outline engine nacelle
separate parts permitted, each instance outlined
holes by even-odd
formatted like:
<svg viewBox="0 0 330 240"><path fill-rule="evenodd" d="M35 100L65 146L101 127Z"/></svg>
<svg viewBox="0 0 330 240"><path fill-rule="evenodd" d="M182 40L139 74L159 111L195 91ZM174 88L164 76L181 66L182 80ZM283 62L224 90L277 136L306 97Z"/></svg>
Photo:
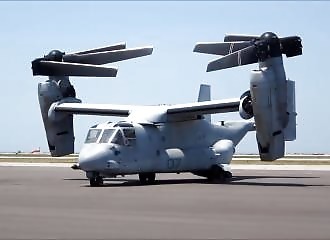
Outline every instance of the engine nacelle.
<svg viewBox="0 0 330 240"><path fill-rule="evenodd" d="M70 154L74 152L74 141L73 120L73 116L70 114L65 114L57 113L52 110L56 103L64 101L69 98L69 102L76 102L80 100L75 101L75 92L73 87L70 83L69 80L64 77L62 80L56 79L50 79L45 82L39 83L38 88L38 92L40 108L48 142L49 149L52 156L62 156Z"/></svg>
<svg viewBox="0 0 330 240"><path fill-rule="evenodd" d="M296 115L297 117L295 102L295 82L290 80L287 80L287 112L289 115L288 123L285 129L284 128L284 133L285 141L292 141L296 140Z"/></svg>
<svg viewBox="0 0 330 240"><path fill-rule="evenodd" d="M258 70L252 71L250 83L250 88L254 118L256 127L256 136L261 160L275 160L284 156L285 150L285 140L294 140L295 136L295 120L294 91L294 84L286 80L281 58L266 60L266 67L262 67Z"/></svg>
<svg viewBox="0 0 330 240"><path fill-rule="evenodd" d="M239 113L242 118L247 120L248 119L252 118L253 116L252 98L251 97L250 91L246 91L240 98Z"/></svg>

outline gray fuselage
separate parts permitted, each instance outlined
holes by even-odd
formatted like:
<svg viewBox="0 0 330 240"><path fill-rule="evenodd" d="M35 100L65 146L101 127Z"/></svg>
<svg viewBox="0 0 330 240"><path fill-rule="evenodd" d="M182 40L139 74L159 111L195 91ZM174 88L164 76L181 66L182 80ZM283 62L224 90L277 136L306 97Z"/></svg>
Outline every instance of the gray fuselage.
<svg viewBox="0 0 330 240"><path fill-rule="evenodd" d="M79 165L81 169L87 172L98 172L105 176L110 176L139 173L144 172L189 172L205 170L216 164L221 165L230 163L235 147L248 131L254 130L254 123L249 121L231 122L213 124L203 119L190 121L156 124L145 124L118 122L120 123L107 123L96 125L90 129L90 133L97 133L93 141L89 141L89 136L87 136L86 142L82 148L79 157ZM103 136L107 132L113 135L109 137ZM118 137L123 137L119 142Z"/></svg>

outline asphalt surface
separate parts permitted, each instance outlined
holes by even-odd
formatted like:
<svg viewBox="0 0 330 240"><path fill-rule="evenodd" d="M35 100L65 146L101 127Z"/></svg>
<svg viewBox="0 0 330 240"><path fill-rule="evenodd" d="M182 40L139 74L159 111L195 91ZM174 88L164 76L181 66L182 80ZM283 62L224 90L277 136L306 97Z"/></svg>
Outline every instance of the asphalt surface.
<svg viewBox="0 0 330 240"><path fill-rule="evenodd" d="M157 176L159 180L155 185L141 186L137 180L137 176L133 176L106 181L104 187L92 188L82 172L60 167L0 167L0 239L330 239L330 171L277 171L255 170L234 170L234 181L229 184L208 184L203 179L190 174L162 174Z"/></svg>

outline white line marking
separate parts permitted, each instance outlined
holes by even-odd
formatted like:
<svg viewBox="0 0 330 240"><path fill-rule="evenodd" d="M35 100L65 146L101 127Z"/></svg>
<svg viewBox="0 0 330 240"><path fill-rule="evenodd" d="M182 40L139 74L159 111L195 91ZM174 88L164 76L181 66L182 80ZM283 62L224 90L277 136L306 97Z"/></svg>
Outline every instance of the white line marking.
<svg viewBox="0 0 330 240"><path fill-rule="evenodd" d="M21 162L23 163L7 162L0 162L0 167L70 167L75 163L27 163Z"/></svg>
<svg viewBox="0 0 330 240"><path fill-rule="evenodd" d="M238 51L238 66L241 66L241 51Z"/></svg>
<svg viewBox="0 0 330 240"><path fill-rule="evenodd" d="M233 164L229 166L232 168L230 169L237 170L291 170L300 170L321 171L330 171L330 165L263 165L241 164ZM0 162L0 167L70 167L74 164L72 163L22 163L4 162Z"/></svg>
<svg viewBox="0 0 330 240"><path fill-rule="evenodd" d="M77 159L77 157L59 157L43 156L0 156L0 159L57 159L62 160L60 159L66 160Z"/></svg>
<svg viewBox="0 0 330 240"><path fill-rule="evenodd" d="M232 164L231 167L231 169L243 170L291 170L301 170L320 171L330 171L330 165L259 165L241 164Z"/></svg>
<svg viewBox="0 0 330 240"><path fill-rule="evenodd" d="M234 44L235 43L231 43L230 45L229 54L231 54L233 50Z"/></svg>

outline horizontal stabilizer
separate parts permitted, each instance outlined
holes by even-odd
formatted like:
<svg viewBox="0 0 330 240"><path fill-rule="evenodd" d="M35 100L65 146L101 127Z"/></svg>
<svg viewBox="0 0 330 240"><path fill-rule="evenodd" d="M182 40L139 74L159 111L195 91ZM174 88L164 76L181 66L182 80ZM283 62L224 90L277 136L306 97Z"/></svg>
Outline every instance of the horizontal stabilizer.
<svg viewBox="0 0 330 240"><path fill-rule="evenodd" d="M145 56L152 54L153 48L154 47L143 47L139 48L125 49L111 51L101 52L82 54L72 54L64 55L62 59L66 62L82 63L87 64L94 64L98 65L116 62L129 59Z"/></svg>
<svg viewBox="0 0 330 240"><path fill-rule="evenodd" d="M33 75L54 76L78 76L101 77L115 77L117 73L117 68L103 67L86 64L68 63L64 62L48 61L37 59L32 62Z"/></svg>

